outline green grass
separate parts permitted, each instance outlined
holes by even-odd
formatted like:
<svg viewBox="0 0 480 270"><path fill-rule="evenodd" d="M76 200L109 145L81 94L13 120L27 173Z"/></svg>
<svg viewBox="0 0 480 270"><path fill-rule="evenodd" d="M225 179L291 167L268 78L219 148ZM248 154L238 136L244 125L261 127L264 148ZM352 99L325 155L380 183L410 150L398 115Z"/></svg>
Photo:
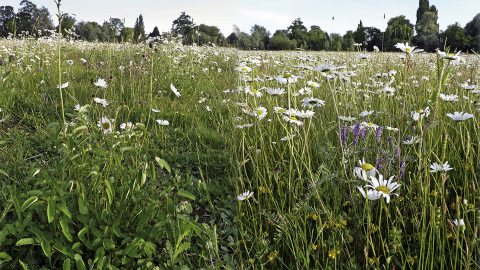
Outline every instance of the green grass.
<svg viewBox="0 0 480 270"><path fill-rule="evenodd" d="M13 269L223 269L477 269L480 252L477 242L480 222L479 159L479 94L463 88L461 84L480 85L478 54L466 56L466 63L455 65L432 54L416 54L405 63L399 54L378 53L360 61L354 53L297 52L241 52L221 48L160 45L153 49L141 45L121 44L102 44L1 40L0 45L0 120L0 268ZM368 163L380 174L401 185L389 199L366 200L358 189L369 183L353 174L361 159ZM314 111L313 118L296 117L300 126L284 121L285 113L273 111L277 107ZM445 115L457 111L472 113L475 118L456 123ZM313 97L326 101L322 107L302 108L304 97ZM454 170L430 173L430 164L448 162ZM109 120L113 131L104 133L97 125L104 116ZM412 112L427 108L431 113L419 121L412 119ZM459 95L457 103L440 100L439 93ZM319 71L312 69L327 62L337 66L337 70ZM267 88L284 88L285 94L273 97L267 93ZM300 93L309 81L319 83L319 87L311 86L311 93ZM280 84L275 77L291 78L299 75L295 82ZM102 77L109 84L105 90L93 84ZM251 197L241 201L235 198L246 191L254 192ZM95 97L108 100L109 105L105 108L94 101ZM62 83L69 82L60 99L59 70ZM132 130L121 130L120 125L132 122ZM170 88L172 83L182 95L177 98ZM169 120L169 126L158 125L157 119ZM259 117L260 106L268 110L265 117ZM396 89L392 95L384 92L386 86ZM417 143L405 144L412 136L419 139ZM352 121L341 120L338 116L354 116ZM369 116L358 116L362 111L374 111ZM464 226L456 226L453 220L463 220ZM248 91L263 93L262 97L251 95ZM78 112L76 104L83 106Z"/></svg>

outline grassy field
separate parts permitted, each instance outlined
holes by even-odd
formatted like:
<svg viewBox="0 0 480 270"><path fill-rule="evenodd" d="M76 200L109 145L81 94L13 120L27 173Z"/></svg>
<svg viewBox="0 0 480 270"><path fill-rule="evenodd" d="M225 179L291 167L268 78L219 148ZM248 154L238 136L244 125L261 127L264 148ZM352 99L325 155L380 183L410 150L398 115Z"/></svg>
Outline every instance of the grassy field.
<svg viewBox="0 0 480 270"><path fill-rule="evenodd" d="M478 55L467 55L461 58L439 54L288 52L244 52L214 47L187 47L175 44L159 45L152 49L142 45L104 44L58 41L2 40L0 49L0 269L387 269L475 269L479 268L480 250L477 244L480 224L479 156L480 62ZM446 115L455 112L470 113L459 117Z"/></svg>

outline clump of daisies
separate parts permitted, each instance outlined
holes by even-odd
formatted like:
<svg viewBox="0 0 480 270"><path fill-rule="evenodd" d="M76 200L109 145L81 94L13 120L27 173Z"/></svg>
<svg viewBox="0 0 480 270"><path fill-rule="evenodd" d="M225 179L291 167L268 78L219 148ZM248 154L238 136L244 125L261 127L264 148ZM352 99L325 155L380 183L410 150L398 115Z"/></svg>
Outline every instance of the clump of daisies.
<svg viewBox="0 0 480 270"><path fill-rule="evenodd" d="M354 175L366 182L366 185L357 187L363 197L369 200L377 200L385 197L386 202L389 203L392 195L398 196L398 193L394 193L401 185L394 181L394 176L389 177L388 180L381 174L378 171L373 165L368 163L363 160L359 160L360 167L355 167L354 171Z"/></svg>

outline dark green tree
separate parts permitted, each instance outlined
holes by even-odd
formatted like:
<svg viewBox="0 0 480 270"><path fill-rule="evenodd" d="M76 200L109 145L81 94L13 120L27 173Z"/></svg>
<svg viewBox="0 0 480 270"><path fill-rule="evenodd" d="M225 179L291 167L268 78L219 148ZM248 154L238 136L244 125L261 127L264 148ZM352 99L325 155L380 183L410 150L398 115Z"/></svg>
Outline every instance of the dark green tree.
<svg viewBox="0 0 480 270"><path fill-rule="evenodd" d="M381 48L382 42L382 33L380 29L373 27L366 27L365 29L366 39L365 44L365 48L370 51L373 51L374 46L376 46L379 48Z"/></svg>
<svg viewBox="0 0 480 270"><path fill-rule="evenodd" d="M15 29L15 15L16 15L13 7L11 6L0 6L0 37L7 37L9 33L14 33Z"/></svg>
<svg viewBox="0 0 480 270"><path fill-rule="evenodd" d="M290 50L294 49L296 45L295 42L290 39L288 35L286 30L277 30L272 37L269 44L269 48L273 50Z"/></svg>
<svg viewBox="0 0 480 270"><path fill-rule="evenodd" d="M450 52L459 51L463 51L468 50L472 38L466 33L465 29L460 26L458 22L457 23L447 26L447 29L441 34L441 38L445 46L449 48Z"/></svg>
<svg viewBox="0 0 480 270"><path fill-rule="evenodd" d="M480 14L479 12L472 20L466 24L465 29L466 34L471 37L471 41L469 47L469 48L478 52L480 51Z"/></svg>
<svg viewBox="0 0 480 270"><path fill-rule="evenodd" d="M72 29L76 29L75 28L76 19L72 13L72 15L68 14L63 14L61 23L62 33L64 36L68 35L69 31L70 33ZM58 33L58 27L57 25L56 30Z"/></svg>
<svg viewBox="0 0 480 270"><path fill-rule="evenodd" d="M96 41L103 42L107 41L108 39L107 33L103 32L103 30L101 26L96 22L87 22L81 21L75 25L75 32L79 38L79 39L92 42Z"/></svg>
<svg viewBox="0 0 480 270"><path fill-rule="evenodd" d="M328 40L328 35L318 26L314 25L312 26L311 26L309 31L308 33L308 37L307 41L308 45L308 49L313 50L324 50L328 48L329 47Z"/></svg>
<svg viewBox="0 0 480 270"><path fill-rule="evenodd" d="M342 49L346 51L353 51L354 49L354 45L355 41L354 39L354 35L353 31L350 30L346 32L346 33L343 37Z"/></svg>
<svg viewBox="0 0 480 270"><path fill-rule="evenodd" d="M171 30L173 37L177 37L181 36L182 40L182 43L186 45L190 45L193 43L194 35L194 29L195 25L192 17L188 15L184 12L182 12L180 16L176 19L173 21Z"/></svg>
<svg viewBox="0 0 480 270"><path fill-rule="evenodd" d="M263 50L267 48L270 36L270 34L265 27L255 24L251 29L251 35L252 43L254 48L257 49Z"/></svg>
<svg viewBox="0 0 480 270"><path fill-rule="evenodd" d="M215 26L211 26L203 24L198 25L198 32L196 36L197 38L196 42L200 45L205 44L211 43L216 44L218 45L223 43L225 38L224 37L219 28Z"/></svg>
<svg viewBox="0 0 480 270"><path fill-rule="evenodd" d="M355 43L363 44L361 45L365 46L366 44L366 37L365 28L363 25L362 21L360 21L355 32L354 31L353 36Z"/></svg>
<svg viewBox="0 0 480 270"><path fill-rule="evenodd" d="M134 38L136 42L143 42L145 39L145 29L144 20L142 14L140 14L138 18L136 20L134 27Z"/></svg>
<svg viewBox="0 0 480 270"><path fill-rule="evenodd" d="M401 15L390 19L388 22L387 27L385 33L385 49L392 51L396 50L395 45L400 42L410 42L413 36L414 30L414 26L405 16Z"/></svg>
<svg viewBox="0 0 480 270"><path fill-rule="evenodd" d="M299 48L307 48L308 31L307 29L300 18L296 18L287 29L288 36L289 36L291 40L295 41L296 47Z"/></svg>
<svg viewBox="0 0 480 270"><path fill-rule="evenodd" d="M20 7L16 15L16 32L18 33L27 32L30 34L36 31L35 27L36 15L38 10L37 6L33 3L27 0L22 0L20 3Z"/></svg>
<svg viewBox="0 0 480 270"><path fill-rule="evenodd" d="M429 11L430 7L429 2L429 0L419 0L419 6L417 10L416 19L417 23L420 20L425 12Z"/></svg>
<svg viewBox="0 0 480 270"><path fill-rule="evenodd" d="M148 37L150 38L154 38L162 36L161 35L157 26L156 25L151 33L149 33Z"/></svg>
<svg viewBox="0 0 480 270"><path fill-rule="evenodd" d="M343 39L341 35L336 33L332 33L330 36L330 50L335 51L341 51L342 49L343 43Z"/></svg>
<svg viewBox="0 0 480 270"><path fill-rule="evenodd" d="M239 39L238 38L238 37L235 32L232 32L227 38L227 43L231 46L236 47L239 45L237 44Z"/></svg>

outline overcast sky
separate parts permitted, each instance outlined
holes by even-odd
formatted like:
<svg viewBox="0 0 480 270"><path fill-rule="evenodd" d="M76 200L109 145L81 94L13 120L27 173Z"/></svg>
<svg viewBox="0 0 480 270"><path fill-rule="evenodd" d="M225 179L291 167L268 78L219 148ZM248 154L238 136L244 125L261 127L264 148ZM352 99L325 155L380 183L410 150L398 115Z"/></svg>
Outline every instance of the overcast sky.
<svg viewBox="0 0 480 270"><path fill-rule="evenodd" d="M306 26L318 25L329 33L339 33L343 34L348 30L355 30L361 19L364 26L374 26L383 30L385 29L389 18L400 15L405 15L415 25L418 0L274 0L131 0L62 0L62 11L76 15L77 20L94 21L101 23L110 17L117 17L125 20L125 25L133 27L136 18L139 14L143 14L147 33L151 31L155 25L162 31L168 31L171 27L172 21L178 17L182 11L193 17L196 24L202 23L218 26L226 37L232 30L232 25L236 24L242 31L248 32L254 23L264 26L273 34L275 30L287 28L294 19L300 17ZM463 26L480 12L480 0L430 0L430 4L436 5L439 12L439 19L440 29L444 30L447 25L458 22ZM56 8L53 0L30 0L35 4L48 7L54 19ZM17 8L20 0L0 0L0 5L11 5Z"/></svg>

